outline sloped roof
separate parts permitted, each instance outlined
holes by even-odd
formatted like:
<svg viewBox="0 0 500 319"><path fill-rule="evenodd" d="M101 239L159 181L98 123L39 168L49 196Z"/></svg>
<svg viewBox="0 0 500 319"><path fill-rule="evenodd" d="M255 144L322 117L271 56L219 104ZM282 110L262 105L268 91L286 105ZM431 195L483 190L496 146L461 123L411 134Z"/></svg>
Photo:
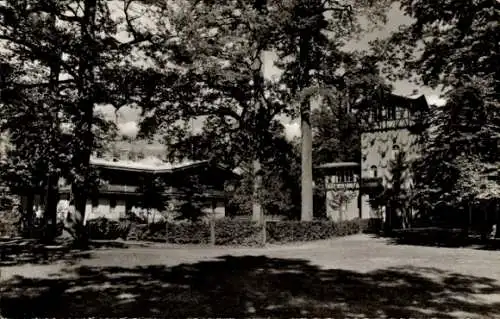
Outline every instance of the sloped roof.
<svg viewBox="0 0 500 319"><path fill-rule="evenodd" d="M182 170L210 164L208 160L198 161L188 161L188 160L177 163L172 163L166 162L154 157L149 157L139 161L135 161L119 160L115 161L92 157L90 161L91 165L96 166L119 170L155 173L171 173ZM217 165L218 168L222 170L228 170L224 168Z"/></svg>
<svg viewBox="0 0 500 319"><path fill-rule="evenodd" d="M338 168L349 167L358 168L360 167L360 163L356 162L333 162L331 163L325 163L320 165L315 168L319 169Z"/></svg>

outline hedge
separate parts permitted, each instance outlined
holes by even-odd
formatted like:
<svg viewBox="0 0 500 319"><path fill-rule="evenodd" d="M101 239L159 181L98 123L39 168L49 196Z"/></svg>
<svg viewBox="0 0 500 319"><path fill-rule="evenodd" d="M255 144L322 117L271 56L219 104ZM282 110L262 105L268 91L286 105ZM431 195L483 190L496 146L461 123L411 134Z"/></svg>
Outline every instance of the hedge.
<svg viewBox="0 0 500 319"><path fill-rule="evenodd" d="M359 220L354 220L337 223L329 221L312 221L308 222L294 221L286 221L268 222L266 226L267 234L267 241L271 243L282 243L319 240L341 236L345 236L355 234L361 232L361 225Z"/></svg>
<svg viewBox="0 0 500 319"><path fill-rule="evenodd" d="M222 219L215 222L216 245L236 245L253 246L262 244L262 226L250 221L235 220L227 219Z"/></svg>
<svg viewBox="0 0 500 319"><path fill-rule="evenodd" d="M104 217L99 218L90 220L86 223L86 229L87 233L91 239L106 240L114 240L119 238L126 239L128 238L129 232L131 227L131 223L129 221L125 220L118 221L114 220L110 220Z"/></svg>
<svg viewBox="0 0 500 319"><path fill-rule="evenodd" d="M366 220L357 219L338 223L327 221L313 221L309 222L291 221L270 221L266 223L266 243L283 243L318 240L355 234L366 230L371 223ZM210 244L210 223L168 223L162 222L148 225L134 225L130 228L129 239L151 241L157 241L178 244ZM262 226L247 220L223 219L215 221L215 245L233 245L254 246L262 244Z"/></svg>

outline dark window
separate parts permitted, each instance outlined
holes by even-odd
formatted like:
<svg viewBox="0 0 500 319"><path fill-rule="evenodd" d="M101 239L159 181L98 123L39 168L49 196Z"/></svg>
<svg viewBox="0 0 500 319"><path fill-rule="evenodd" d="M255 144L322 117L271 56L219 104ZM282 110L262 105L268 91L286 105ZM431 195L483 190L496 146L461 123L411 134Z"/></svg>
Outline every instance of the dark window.
<svg viewBox="0 0 500 319"><path fill-rule="evenodd" d="M396 159L400 151L400 147L397 145L393 145L392 150L392 158L395 159Z"/></svg>
<svg viewBox="0 0 500 319"><path fill-rule="evenodd" d="M99 203L98 199L97 197L93 197L92 200L92 207L97 207Z"/></svg>
<svg viewBox="0 0 500 319"><path fill-rule="evenodd" d="M116 198L111 198L110 201L110 208L115 208L117 204Z"/></svg>
<svg viewBox="0 0 500 319"><path fill-rule="evenodd" d="M391 120L395 120L396 116L396 108L393 104L392 106L389 106L388 111L388 119Z"/></svg>
<svg viewBox="0 0 500 319"><path fill-rule="evenodd" d="M371 167L371 177L376 178L378 177L377 167L374 165L372 166Z"/></svg>

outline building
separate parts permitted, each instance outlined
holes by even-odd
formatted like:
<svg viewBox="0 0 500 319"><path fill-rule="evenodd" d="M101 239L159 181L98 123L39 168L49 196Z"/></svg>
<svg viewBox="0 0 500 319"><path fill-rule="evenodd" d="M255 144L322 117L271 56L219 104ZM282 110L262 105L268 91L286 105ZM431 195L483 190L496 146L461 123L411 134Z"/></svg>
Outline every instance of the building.
<svg viewBox="0 0 500 319"><path fill-rule="evenodd" d="M174 163L169 163L159 157L165 153L163 149L156 144L153 149L146 144L119 143L113 147L111 152L92 157L91 163L103 183L95 193L89 195L86 206L85 221L101 217L116 220L125 217L128 212L141 210L144 191L144 186L154 179L159 179L162 188L154 190L167 204L166 210L169 205L190 196L203 204L203 209L210 217L221 218L225 217L225 204L226 200L225 187L226 182L238 178L236 174L229 170L207 161L182 161ZM66 214L69 210L71 187L63 178L59 181L60 198L58 209ZM43 212L43 196L35 196L35 212ZM153 215L147 218L157 220L162 216L157 210L153 209ZM24 199L22 204L26 206L26 199Z"/></svg>
<svg viewBox="0 0 500 319"><path fill-rule="evenodd" d="M326 210L328 218L338 221L348 219L361 218L365 219L374 218L387 219L387 207L375 208L369 203L386 188L392 186L391 162L400 152L404 152L405 161L409 161L417 156L419 150L418 139L424 128L422 120L429 108L425 97L411 98L390 94L381 97L380 101L369 106L370 111L367 117L367 124L361 134L361 157L358 162L350 163L327 163L317 167L317 171L324 177L326 192ZM404 179L404 187L411 187L412 183L411 172L406 172Z"/></svg>

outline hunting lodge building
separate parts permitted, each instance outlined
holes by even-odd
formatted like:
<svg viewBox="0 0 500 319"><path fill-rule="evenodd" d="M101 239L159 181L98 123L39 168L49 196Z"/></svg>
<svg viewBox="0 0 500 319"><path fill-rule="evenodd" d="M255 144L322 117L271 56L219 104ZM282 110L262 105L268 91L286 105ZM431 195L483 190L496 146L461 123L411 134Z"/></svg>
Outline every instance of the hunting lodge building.
<svg viewBox="0 0 500 319"><path fill-rule="evenodd" d="M423 95L417 98L411 98L390 94L382 97L375 107L370 107L371 111L368 117L368 124L361 133L361 157L359 162L337 162L323 164L317 168L324 178L326 193L326 213L328 218L336 221L353 219L357 218L368 219L374 218L386 220L388 216L386 207L374 208L370 205L370 201L383 191L385 187L391 187L391 179L390 166L391 160L395 159L399 152L404 152L406 161L413 159L418 153L417 139L425 128L421 124L421 119L429 109L428 103ZM412 183L411 172L406 172L403 187L411 187Z"/></svg>

